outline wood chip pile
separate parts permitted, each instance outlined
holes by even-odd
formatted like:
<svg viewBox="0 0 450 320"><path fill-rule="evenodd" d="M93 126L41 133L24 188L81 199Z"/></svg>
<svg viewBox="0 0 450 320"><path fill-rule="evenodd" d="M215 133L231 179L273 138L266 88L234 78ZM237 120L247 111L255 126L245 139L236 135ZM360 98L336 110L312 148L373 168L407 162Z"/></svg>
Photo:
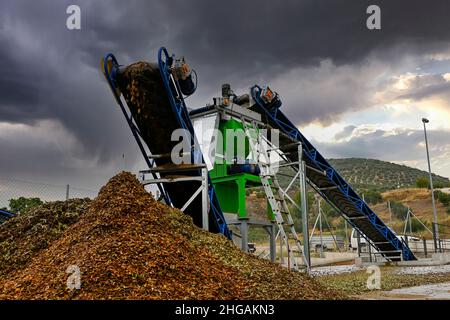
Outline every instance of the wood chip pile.
<svg viewBox="0 0 450 320"><path fill-rule="evenodd" d="M14 218L9 220L0 226L0 277L7 275L10 271L16 271L25 267L30 260L44 249L48 247L50 243L58 239L67 228L79 220L80 216L84 214L91 201L90 199L69 199L71 200L47 203L43 205L31 208Z"/></svg>
<svg viewBox="0 0 450 320"><path fill-rule="evenodd" d="M98 196L76 223L67 228L60 237L54 240L30 260L23 269L19 269L8 276L0 276L0 299L341 299L346 297L339 293L326 288L307 275L288 271L277 265L242 252L222 235L205 232L194 225L190 217L177 210L155 201L132 174L123 172L112 178L100 191ZM69 266L77 266L81 272L81 289L68 289L66 280L74 275L66 272Z"/></svg>

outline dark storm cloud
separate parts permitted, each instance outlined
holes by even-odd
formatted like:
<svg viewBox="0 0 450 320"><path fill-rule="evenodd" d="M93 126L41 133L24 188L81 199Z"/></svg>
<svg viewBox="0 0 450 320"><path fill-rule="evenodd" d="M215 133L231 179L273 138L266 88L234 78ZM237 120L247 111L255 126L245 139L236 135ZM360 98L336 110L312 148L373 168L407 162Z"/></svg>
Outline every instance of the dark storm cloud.
<svg viewBox="0 0 450 320"><path fill-rule="evenodd" d="M102 165L107 165L111 159L125 153L137 154L130 141L126 125L114 103L108 88L99 71L100 57L110 49L122 45L125 49L120 51L126 56L133 49L130 38L119 32L119 23L110 20L111 36L105 31L102 39L97 33L102 31L111 15L119 18L130 13L126 10L119 14L110 12L114 8L97 8L91 3L81 4L84 30L78 31L70 31L65 28L66 6L73 1L42 1L38 2L19 1L3 4L10 11L2 10L0 14L2 23L0 35L1 43L2 72L0 74L0 120L6 122L31 124L44 119L54 119L59 121L80 140L84 149L77 151L87 158L97 158ZM141 34L136 34L137 25L131 21L127 30L141 38L146 29L153 29L143 19ZM61 163L50 151L46 156L38 158L45 162L47 158L57 163ZM141 46L142 42L136 41L135 49ZM107 14L99 14L103 9ZM26 148L26 142L22 147Z"/></svg>
<svg viewBox="0 0 450 320"><path fill-rule="evenodd" d="M357 127L353 125L349 125L351 126L346 126L343 130L336 134L335 133L334 139L338 140L348 138Z"/></svg>
<svg viewBox="0 0 450 320"><path fill-rule="evenodd" d="M416 76L408 82L408 87L407 92L400 95L395 99L401 100L406 99L414 100L418 101L426 98L438 96L450 96L450 84L442 75L438 74L432 74L430 75L420 76Z"/></svg>
<svg viewBox="0 0 450 320"><path fill-rule="evenodd" d="M389 132L382 130L378 130L368 133L364 133L354 136L348 141L328 143L316 143L323 154L330 158L338 158L355 157L381 159L389 161L406 161L417 160L419 155L424 155L425 148L423 131L419 130L398 130L394 132ZM430 149L434 156L438 156L445 149L450 148L449 135L449 131L441 130L434 130L428 134L431 142Z"/></svg>
<svg viewBox="0 0 450 320"><path fill-rule="evenodd" d="M114 165L114 161L124 153L138 158L137 149L99 70L100 57L111 51L125 64L139 59L154 60L157 48L163 45L178 53L186 56L200 75L200 87L192 105L210 98L223 82L232 82L234 87L245 88L257 82L275 82L288 103L283 107L296 123L318 119L332 120L334 115L363 106L369 99L361 92L366 88L360 84L368 77L364 75L352 76L371 54L392 64L393 57L413 54L434 53L448 46L450 21L447 17L449 6L447 1L375 1L382 9L382 30L370 32L365 28L365 10L371 2L342 0L318 1L185 1L65 1L43 1L3 0L0 5L0 60L2 64L0 75L0 122L21 123L37 126L40 120L51 119L59 123L78 140L81 146L73 156L88 161L97 161L97 166ZM79 4L82 11L82 31L70 31L65 28L66 8L70 4ZM45 145L36 160L64 168L64 162L53 151L45 153ZM324 70L329 72L312 77L325 58L340 69L339 77L335 77L333 66ZM291 70L295 71L289 81L283 81L283 75ZM307 81L293 90L291 85L302 80ZM28 150L27 139L22 139L21 148ZM4 141L0 141L0 148L11 147ZM2 163L0 170L9 170Z"/></svg>
<svg viewBox="0 0 450 320"><path fill-rule="evenodd" d="M106 2L76 1L82 8L82 30L73 32L65 29L65 7L75 1L7 1L2 3L2 25L13 24L21 30L21 34L16 34L13 28L8 31L8 38L1 34L2 60L7 62L1 79L2 105L21 106L26 112L12 111L12 107L2 108L1 117L5 119L17 117L19 122L25 116L45 117L53 115L53 108L44 106L48 94L42 87L45 82L55 91L68 89L57 87L61 77L70 82L72 74L85 64L96 69L101 56L110 51L115 52L124 64L137 59L152 59L159 45L165 45L187 56L199 71L201 84L211 90L217 88L223 81L232 81L237 86L247 87L257 81L269 82L274 76L291 68L318 64L323 59L330 59L337 64L355 63L362 62L367 55L374 52L387 54L388 48L400 46L407 53L413 51L433 51L447 43L450 20L437 18L448 12L449 5L447 1L376 1L382 8L382 31L369 32L365 26L365 11L370 1L284 1L276 4L272 1L229 1L216 6L209 1L136 1L110 1ZM15 50L27 50L26 46L18 49L13 40L25 35L41 43L41 51L11 61ZM60 58L55 64L44 58L47 50L51 50ZM99 81L98 77L83 81Z"/></svg>
<svg viewBox="0 0 450 320"><path fill-rule="evenodd" d="M446 46L450 37L448 32L450 21L444 17L449 11L450 5L449 1L354 1L342 0L322 1L309 0L305 1L228 1L219 6L213 6L210 1L183 1L172 7L173 16L180 17L183 32L176 35L177 46L186 50L187 54L211 66L224 65L232 72L239 70L261 74L267 71L280 70L300 65L317 64L322 59L331 58L336 64L357 63L364 63L364 58L374 51L381 55L389 56L387 50L393 47L399 48L404 54L412 51L424 52ZM366 6L377 3L382 9L382 30L370 32L366 29Z"/></svg>
<svg viewBox="0 0 450 320"><path fill-rule="evenodd" d="M379 72L378 68L379 64L370 64L366 66L358 67L347 65L336 66L329 60L320 63L319 67L313 66L301 67L293 69L288 72L270 80L269 85L273 88L280 94L283 105L283 111L297 125L304 125L313 122L319 122L325 125L338 121L340 115L346 112L362 110L372 105L371 99L375 89L372 83L373 78L377 76Z"/></svg>
<svg viewBox="0 0 450 320"><path fill-rule="evenodd" d="M450 89L450 83L442 83L440 84L432 85L425 87L420 88L415 91L415 92L399 96L398 99L404 99L421 100L429 97L443 94L447 94L448 96Z"/></svg>

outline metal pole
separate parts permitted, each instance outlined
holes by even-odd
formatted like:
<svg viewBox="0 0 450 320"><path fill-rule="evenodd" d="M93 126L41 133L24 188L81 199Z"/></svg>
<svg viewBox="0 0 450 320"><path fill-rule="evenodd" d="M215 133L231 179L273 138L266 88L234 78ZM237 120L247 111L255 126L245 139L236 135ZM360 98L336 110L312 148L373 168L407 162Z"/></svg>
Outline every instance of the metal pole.
<svg viewBox="0 0 450 320"><path fill-rule="evenodd" d="M388 208L390 216L390 224L392 227L392 212L390 202L390 200L388 200Z"/></svg>
<svg viewBox="0 0 450 320"><path fill-rule="evenodd" d="M323 250L323 246L322 229L322 217L320 205L320 198L318 202L319 214L319 227L320 245L320 258L322 258L324 257Z"/></svg>
<svg viewBox="0 0 450 320"><path fill-rule="evenodd" d="M333 232L333 230L326 216L323 212L322 210L322 212L323 216L328 227L334 242L337 250L340 252L340 248L338 244L337 240Z"/></svg>
<svg viewBox="0 0 450 320"><path fill-rule="evenodd" d="M408 206L409 220L409 224L410 234L412 237L412 215L410 214L410 210Z"/></svg>
<svg viewBox="0 0 450 320"><path fill-rule="evenodd" d="M403 234L406 235L407 229L409 218L409 210L408 208L407 214L405 218L405 223L404 227Z"/></svg>
<svg viewBox="0 0 450 320"><path fill-rule="evenodd" d="M244 219L240 219L240 223L241 239L241 250L245 252L248 252L248 225L247 220L245 217Z"/></svg>
<svg viewBox="0 0 450 320"><path fill-rule="evenodd" d="M209 226L208 207L208 179L207 170L206 168L202 168L202 218L202 226L204 230L209 231Z"/></svg>
<svg viewBox="0 0 450 320"><path fill-rule="evenodd" d="M427 257L427 243L425 237L423 240L424 249L424 253L426 259Z"/></svg>
<svg viewBox="0 0 450 320"><path fill-rule="evenodd" d="M437 252L438 252L438 243L436 233L436 225L433 221L432 226L432 232L434 244L434 251Z"/></svg>
<svg viewBox="0 0 450 320"><path fill-rule="evenodd" d="M283 240L281 235L279 235L280 243L280 264L283 265L284 263L284 259L283 244Z"/></svg>
<svg viewBox="0 0 450 320"><path fill-rule="evenodd" d="M70 186L68 183L66 186L66 201L69 200L69 194Z"/></svg>
<svg viewBox="0 0 450 320"><path fill-rule="evenodd" d="M273 222L272 223L269 229L270 231L270 237L269 235L270 241L270 257L272 262L275 262L276 256L276 245L275 240L276 242L275 235L275 226Z"/></svg>
<svg viewBox="0 0 450 320"><path fill-rule="evenodd" d="M314 236L315 230L319 220L319 214L316 218L316 219L311 232L309 237L309 241L311 241L313 236Z"/></svg>
<svg viewBox="0 0 450 320"><path fill-rule="evenodd" d="M348 221L344 220L345 226L345 244L346 248L345 251L348 251L349 249L349 244L348 229L347 222Z"/></svg>
<svg viewBox="0 0 450 320"><path fill-rule="evenodd" d="M358 257L361 257L361 245L360 234L358 230L355 230L357 234L357 249Z"/></svg>
<svg viewBox="0 0 450 320"><path fill-rule="evenodd" d="M303 153L302 144L299 144L298 149L299 158L300 184L301 201L302 217L302 226L304 245L304 250L305 262L308 272L309 272L311 265L310 255L309 238L308 214L307 207L307 201L306 178L306 166L302 158Z"/></svg>
<svg viewBox="0 0 450 320"><path fill-rule="evenodd" d="M432 179L432 175L431 168L429 152L427 134L426 128L426 124L430 121L424 117L422 120L424 128L424 133L425 137L426 149L428 166L429 176L430 186L432 198L433 214L434 214L433 235L434 239L435 251L437 251L438 247L437 241L439 238L438 225L438 220L436 206L435 204L434 191Z"/></svg>

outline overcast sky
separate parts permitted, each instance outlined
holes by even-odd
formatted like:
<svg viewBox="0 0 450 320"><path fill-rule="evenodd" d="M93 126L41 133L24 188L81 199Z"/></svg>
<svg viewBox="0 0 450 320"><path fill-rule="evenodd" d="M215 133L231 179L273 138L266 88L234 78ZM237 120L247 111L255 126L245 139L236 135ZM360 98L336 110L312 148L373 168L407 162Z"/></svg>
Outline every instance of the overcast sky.
<svg viewBox="0 0 450 320"><path fill-rule="evenodd" d="M421 117L429 117L429 136L433 170L440 175L450 176L450 2L445 0L421 1L404 0L370 1L363 0L229 1L75 1L41 1L1 0L0 6L0 179L19 179L59 184L69 184L95 190L120 169L135 171L144 166L138 148L99 70L100 59L105 53L113 52L123 65L140 59L155 61L157 50L161 45L186 58L199 74L199 89L187 102L190 108L203 106L220 93L220 84L228 82L237 90L244 90L254 84L269 84L280 94L283 101L283 110L326 157L370 157L427 169ZM381 30L367 30L366 25L366 9L370 3L381 6ZM66 25L66 7L75 3L81 7L81 30L67 30Z"/></svg>

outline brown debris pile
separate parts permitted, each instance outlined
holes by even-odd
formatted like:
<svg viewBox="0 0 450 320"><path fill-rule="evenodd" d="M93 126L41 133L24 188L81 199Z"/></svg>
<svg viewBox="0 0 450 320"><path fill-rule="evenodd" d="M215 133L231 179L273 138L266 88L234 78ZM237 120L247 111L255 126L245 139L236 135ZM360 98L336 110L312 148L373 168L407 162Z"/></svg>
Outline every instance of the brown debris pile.
<svg viewBox="0 0 450 320"><path fill-rule="evenodd" d="M0 277L6 276L9 272L25 267L30 260L54 241L59 238L64 231L71 225L78 221L80 216L85 212L91 200L89 199L69 199L71 200L47 203L27 210L18 216L9 220L0 226Z"/></svg>
<svg viewBox="0 0 450 320"><path fill-rule="evenodd" d="M62 236L47 249L41 252L26 268L15 273L7 279L0 279L0 299L194 299L337 299L346 297L324 287L306 275L287 271L279 266L243 253L221 235L207 233L193 225L191 218L177 210L155 201L130 173L121 173L111 179L78 222L67 229ZM70 291L66 285L69 275L65 272L70 265L77 265L81 272L81 288Z"/></svg>

